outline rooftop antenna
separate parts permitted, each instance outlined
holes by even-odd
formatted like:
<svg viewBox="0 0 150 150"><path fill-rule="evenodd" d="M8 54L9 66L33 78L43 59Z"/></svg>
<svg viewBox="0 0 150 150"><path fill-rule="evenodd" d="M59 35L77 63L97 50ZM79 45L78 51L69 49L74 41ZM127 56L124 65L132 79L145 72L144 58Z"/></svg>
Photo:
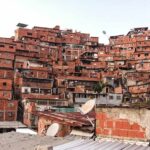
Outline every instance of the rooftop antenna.
<svg viewBox="0 0 150 150"><path fill-rule="evenodd" d="M79 108L79 109L81 113L81 114L85 115L87 119L91 124L93 127L95 126L91 119L89 118L88 113L92 111L96 104L96 99L91 99L89 100L84 104L80 107Z"/></svg>
<svg viewBox="0 0 150 150"><path fill-rule="evenodd" d="M101 32L106 35L106 31L104 30Z"/></svg>
<svg viewBox="0 0 150 150"><path fill-rule="evenodd" d="M28 25L23 23L19 23L15 26L19 27L24 28L28 26Z"/></svg>
<svg viewBox="0 0 150 150"><path fill-rule="evenodd" d="M60 124L56 123L52 123L48 128L46 134L46 136L50 136L55 137L59 131L60 129Z"/></svg>
<svg viewBox="0 0 150 150"><path fill-rule="evenodd" d="M102 34L106 36L108 41L109 41L110 36L108 36L106 31L104 30L103 29Z"/></svg>

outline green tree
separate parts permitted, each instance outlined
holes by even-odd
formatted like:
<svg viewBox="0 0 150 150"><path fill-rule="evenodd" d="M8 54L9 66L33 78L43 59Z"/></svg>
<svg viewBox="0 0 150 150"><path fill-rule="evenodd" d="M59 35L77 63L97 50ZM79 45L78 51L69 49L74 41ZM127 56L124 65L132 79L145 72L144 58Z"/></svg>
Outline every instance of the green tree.
<svg viewBox="0 0 150 150"><path fill-rule="evenodd" d="M100 81L94 85L93 88L95 92L100 93L101 93L103 89L105 86L105 84L101 81Z"/></svg>

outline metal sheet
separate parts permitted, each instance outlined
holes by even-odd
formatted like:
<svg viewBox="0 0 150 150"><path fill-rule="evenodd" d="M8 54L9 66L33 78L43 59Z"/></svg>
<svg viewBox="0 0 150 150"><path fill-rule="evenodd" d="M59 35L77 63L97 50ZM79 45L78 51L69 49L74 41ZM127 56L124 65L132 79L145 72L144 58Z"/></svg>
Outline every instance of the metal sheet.
<svg viewBox="0 0 150 150"><path fill-rule="evenodd" d="M80 150L84 149L89 150L149 150L149 147L147 146L138 145L134 144L125 143L118 141L103 141L97 142L99 141L85 140L81 139L79 140L78 140L71 142L61 145L57 146L54 147L53 150Z"/></svg>
<svg viewBox="0 0 150 150"><path fill-rule="evenodd" d="M84 115L80 115L82 114L77 112L75 113L66 113L50 112L36 112L35 115L42 116L49 118L49 119L57 121L59 123L66 124L64 125L77 126L91 126L90 122L88 121ZM89 115L90 119L93 121L95 118L95 113L91 113L91 115Z"/></svg>

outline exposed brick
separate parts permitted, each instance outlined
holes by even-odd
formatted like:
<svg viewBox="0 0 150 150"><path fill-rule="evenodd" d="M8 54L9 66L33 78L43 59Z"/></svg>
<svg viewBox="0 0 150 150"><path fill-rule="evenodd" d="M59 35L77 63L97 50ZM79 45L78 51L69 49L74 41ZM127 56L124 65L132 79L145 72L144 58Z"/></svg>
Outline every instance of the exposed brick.
<svg viewBox="0 0 150 150"><path fill-rule="evenodd" d="M107 119L107 115L104 113L102 114L103 120L106 120Z"/></svg>
<svg viewBox="0 0 150 150"><path fill-rule="evenodd" d="M101 131L103 132L102 133L105 135L110 135L110 130L109 129L105 129Z"/></svg>
<svg viewBox="0 0 150 150"><path fill-rule="evenodd" d="M128 130L119 130L118 133L119 131L119 136L124 137L128 137Z"/></svg>
<svg viewBox="0 0 150 150"><path fill-rule="evenodd" d="M107 119L107 115L104 113L102 113L102 119L105 120Z"/></svg>
<svg viewBox="0 0 150 150"><path fill-rule="evenodd" d="M102 114L100 113L96 113L96 118L97 120L101 120L102 118Z"/></svg>
<svg viewBox="0 0 150 150"><path fill-rule="evenodd" d="M136 138L137 136L137 131L135 131L129 130L128 133L128 137L132 138Z"/></svg>
<svg viewBox="0 0 150 150"><path fill-rule="evenodd" d="M122 122L122 128L125 129L131 129L131 126L129 122L125 121L126 122Z"/></svg>
<svg viewBox="0 0 150 150"><path fill-rule="evenodd" d="M133 122L134 123L129 122L131 121L127 119L123 119L108 117L109 116L109 112L108 111L108 116L106 112L104 113L101 113L101 120L99 120L99 124L98 128L101 129L97 131L100 133L98 134L103 135L107 137L115 137L119 138L123 139L121 138L134 139L144 140L146 139L146 135L145 132L146 134L145 128L144 128L138 124ZM103 115L105 114L105 118Z"/></svg>
<svg viewBox="0 0 150 150"><path fill-rule="evenodd" d="M136 123L135 123L131 125L131 129L134 130L140 130L140 126Z"/></svg>
<svg viewBox="0 0 150 150"><path fill-rule="evenodd" d="M112 130L111 134L113 135L111 136L119 136L119 130L117 129L113 129L115 130Z"/></svg>
<svg viewBox="0 0 150 150"><path fill-rule="evenodd" d="M136 136L137 134L137 138L141 138L141 139L145 138L145 133L143 132L137 132Z"/></svg>
<svg viewBox="0 0 150 150"><path fill-rule="evenodd" d="M105 113L104 113L98 112L100 113L96 113L96 118L99 120L105 120L107 117Z"/></svg>
<svg viewBox="0 0 150 150"><path fill-rule="evenodd" d="M99 126L100 128L104 128L105 125L105 121L103 120L99 120Z"/></svg>
<svg viewBox="0 0 150 150"><path fill-rule="evenodd" d="M122 129L123 127L122 121L116 121L115 123L115 127L119 129Z"/></svg>
<svg viewBox="0 0 150 150"><path fill-rule="evenodd" d="M102 133L100 128L96 128L96 134L101 134Z"/></svg>
<svg viewBox="0 0 150 150"><path fill-rule="evenodd" d="M106 122L107 128L113 128L113 122L114 121L110 120Z"/></svg>

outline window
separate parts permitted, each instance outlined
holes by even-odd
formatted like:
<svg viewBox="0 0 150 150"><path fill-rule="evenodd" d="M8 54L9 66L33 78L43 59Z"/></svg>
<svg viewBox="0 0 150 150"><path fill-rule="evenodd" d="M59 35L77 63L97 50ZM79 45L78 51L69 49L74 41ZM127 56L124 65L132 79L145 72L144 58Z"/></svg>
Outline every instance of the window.
<svg viewBox="0 0 150 150"><path fill-rule="evenodd" d="M3 82L3 86L6 86L8 84L5 82Z"/></svg>
<svg viewBox="0 0 150 150"><path fill-rule="evenodd" d="M40 93L43 94L45 93L43 89L40 89Z"/></svg>
<svg viewBox="0 0 150 150"><path fill-rule="evenodd" d="M40 105L47 105L47 101L42 100L37 102L39 106Z"/></svg>
<svg viewBox="0 0 150 150"><path fill-rule="evenodd" d="M49 102L49 105L56 106L57 106L57 102Z"/></svg>
<svg viewBox="0 0 150 150"><path fill-rule="evenodd" d="M12 112L8 112L8 117L13 117L13 113Z"/></svg>
<svg viewBox="0 0 150 150"><path fill-rule="evenodd" d="M138 54L138 57L140 57L140 54Z"/></svg>
<svg viewBox="0 0 150 150"><path fill-rule="evenodd" d="M106 91L107 94L109 92L109 88L107 86Z"/></svg>
<svg viewBox="0 0 150 150"><path fill-rule="evenodd" d="M51 93L51 90L47 90L47 93Z"/></svg>
<svg viewBox="0 0 150 150"><path fill-rule="evenodd" d="M39 89L35 88L31 88L31 93L39 93Z"/></svg>
<svg viewBox="0 0 150 150"><path fill-rule="evenodd" d="M0 45L0 47L4 47L4 45Z"/></svg>
<svg viewBox="0 0 150 150"><path fill-rule="evenodd" d="M44 36L40 36L41 39L46 37Z"/></svg>
<svg viewBox="0 0 150 150"><path fill-rule="evenodd" d="M130 100L130 98L125 98L125 102L129 102Z"/></svg>
<svg viewBox="0 0 150 150"><path fill-rule="evenodd" d="M150 54L146 53L145 52L145 56L148 56Z"/></svg>
<svg viewBox="0 0 150 150"><path fill-rule="evenodd" d="M116 98L117 100L121 100L121 96L117 96Z"/></svg>
<svg viewBox="0 0 150 150"><path fill-rule="evenodd" d="M28 31L27 35L32 36L32 33L29 33Z"/></svg>
<svg viewBox="0 0 150 150"><path fill-rule="evenodd" d="M75 94L75 97L78 98L79 98L79 94Z"/></svg>
<svg viewBox="0 0 150 150"><path fill-rule="evenodd" d="M28 94L26 93L29 93L27 88L26 90L25 88L24 93Z"/></svg>
<svg viewBox="0 0 150 150"><path fill-rule="evenodd" d="M14 107L14 103L8 103L8 105L6 106L10 107Z"/></svg>
<svg viewBox="0 0 150 150"><path fill-rule="evenodd" d="M113 100L113 96L109 96L109 99L112 100Z"/></svg>
<svg viewBox="0 0 150 150"><path fill-rule="evenodd" d="M9 46L9 48L15 48L13 46Z"/></svg>

